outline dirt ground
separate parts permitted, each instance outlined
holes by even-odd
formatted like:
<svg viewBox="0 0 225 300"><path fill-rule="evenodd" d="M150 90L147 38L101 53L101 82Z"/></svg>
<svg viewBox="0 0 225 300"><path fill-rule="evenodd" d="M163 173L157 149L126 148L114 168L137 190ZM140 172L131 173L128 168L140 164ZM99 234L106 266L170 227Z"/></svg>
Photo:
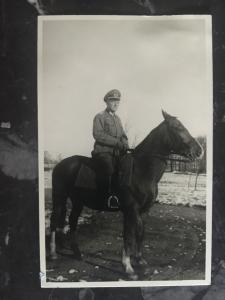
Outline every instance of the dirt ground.
<svg viewBox="0 0 225 300"><path fill-rule="evenodd" d="M197 207L176 206L164 204L155 204L148 215L145 216L145 229L144 256L148 263L145 267L134 266L139 276L139 280L199 280L204 279L205 265L205 209ZM47 253L47 281L66 281L70 282L83 281L108 281L129 280L124 272L121 262L121 251L123 242L122 237L122 217L121 213L98 212L92 215L87 209L80 223L77 236L80 249L82 253L82 260L78 261L73 256L67 255L59 255L58 259L54 261L50 260Z"/></svg>
<svg viewBox="0 0 225 300"><path fill-rule="evenodd" d="M139 276L139 280L199 280L204 279L205 273L205 238L206 176L202 175L198 177L197 186L195 190L195 174L165 173L160 182L158 199L159 203L154 205L150 211L145 217L145 227L144 256L148 263L146 267L140 267L134 264L135 269ZM82 261L77 260L71 255L59 254L59 258L55 261L51 261L48 256L49 226L51 210L51 172L45 174L46 218L47 264L46 262L47 274L47 281L67 281L71 282L82 281L108 281L129 280L124 272L121 262L121 253L123 244L122 231L122 213L96 212L85 209L82 215L79 219L79 226L77 234L77 239L82 255Z"/></svg>

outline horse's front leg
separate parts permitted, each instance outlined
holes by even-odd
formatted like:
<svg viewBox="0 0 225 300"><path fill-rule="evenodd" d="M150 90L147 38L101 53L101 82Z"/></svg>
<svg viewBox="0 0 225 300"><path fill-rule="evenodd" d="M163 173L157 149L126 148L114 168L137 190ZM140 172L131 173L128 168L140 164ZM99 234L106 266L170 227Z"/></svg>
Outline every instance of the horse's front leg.
<svg viewBox="0 0 225 300"><path fill-rule="evenodd" d="M139 278L138 277L133 268L131 264L131 254L132 254L136 244L136 234L137 218L137 214L136 210L132 208L125 212L124 213L124 247L122 255L122 263L125 269L125 271L132 280L136 280Z"/></svg>
<svg viewBox="0 0 225 300"><path fill-rule="evenodd" d="M140 214L139 216L138 214L137 218L136 235L136 257L138 264L143 265L147 265L147 261L143 258L142 253L143 244L144 234L144 227L143 220Z"/></svg>

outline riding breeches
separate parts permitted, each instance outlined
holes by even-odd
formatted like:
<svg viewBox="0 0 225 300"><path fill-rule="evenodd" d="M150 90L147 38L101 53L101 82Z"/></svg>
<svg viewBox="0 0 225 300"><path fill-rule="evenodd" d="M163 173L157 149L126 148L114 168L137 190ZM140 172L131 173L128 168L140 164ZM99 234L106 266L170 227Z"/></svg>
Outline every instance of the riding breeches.
<svg viewBox="0 0 225 300"><path fill-rule="evenodd" d="M116 162L115 157L110 153L100 153L96 155L95 154L94 158L98 164L99 170L102 174L103 175L108 176L112 176L114 172L116 165L115 167Z"/></svg>

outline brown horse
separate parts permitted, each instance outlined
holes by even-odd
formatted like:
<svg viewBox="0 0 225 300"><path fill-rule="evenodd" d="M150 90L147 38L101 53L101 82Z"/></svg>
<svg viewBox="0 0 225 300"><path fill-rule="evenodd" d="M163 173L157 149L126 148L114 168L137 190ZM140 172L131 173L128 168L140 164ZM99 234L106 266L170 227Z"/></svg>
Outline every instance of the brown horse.
<svg viewBox="0 0 225 300"><path fill-rule="evenodd" d="M120 200L120 209L123 214L123 230L124 246L122 256L122 263L129 278L136 280L138 278L131 264L131 256L133 253L140 264L147 264L142 255L142 246L144 231L142 216L143 212L147 212L156 199L158 192L158 184L166 168L166 161L169 155L173 153L181 155L191 160L199 158L203 155L203 150L199 143L192 137L188 131L176 117L171 116L163 111L164 121L154 129L150 133L132 152L133 160L133 169L130 186L121 186L118 191L118 196ZM74 184L81 164L91 167L91 158L80 156L73 156L63 160L53 169L52 184L53 210L51 218L51 235L50 250L52 258L56 258L56 250L55 235L56 231L63 227L65 219L66 200L68 197L72 200L73 208L70 217L70 229L74 237L78 219L84 205L92 209L103 210L107 210L102 199L99 199L98 189L76 188Z"/></svg>

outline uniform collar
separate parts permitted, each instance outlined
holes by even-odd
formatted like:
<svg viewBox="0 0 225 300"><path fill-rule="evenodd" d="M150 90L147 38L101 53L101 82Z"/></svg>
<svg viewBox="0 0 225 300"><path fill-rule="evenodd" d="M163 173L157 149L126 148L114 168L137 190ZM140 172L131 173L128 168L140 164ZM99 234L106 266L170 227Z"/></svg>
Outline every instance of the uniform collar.
<svg viewBox="0 0 225 300"><path fill-rule="evenodd" d="M105 111L110 115L114 117L116 114L111 112L106 108Z"/></svg>

